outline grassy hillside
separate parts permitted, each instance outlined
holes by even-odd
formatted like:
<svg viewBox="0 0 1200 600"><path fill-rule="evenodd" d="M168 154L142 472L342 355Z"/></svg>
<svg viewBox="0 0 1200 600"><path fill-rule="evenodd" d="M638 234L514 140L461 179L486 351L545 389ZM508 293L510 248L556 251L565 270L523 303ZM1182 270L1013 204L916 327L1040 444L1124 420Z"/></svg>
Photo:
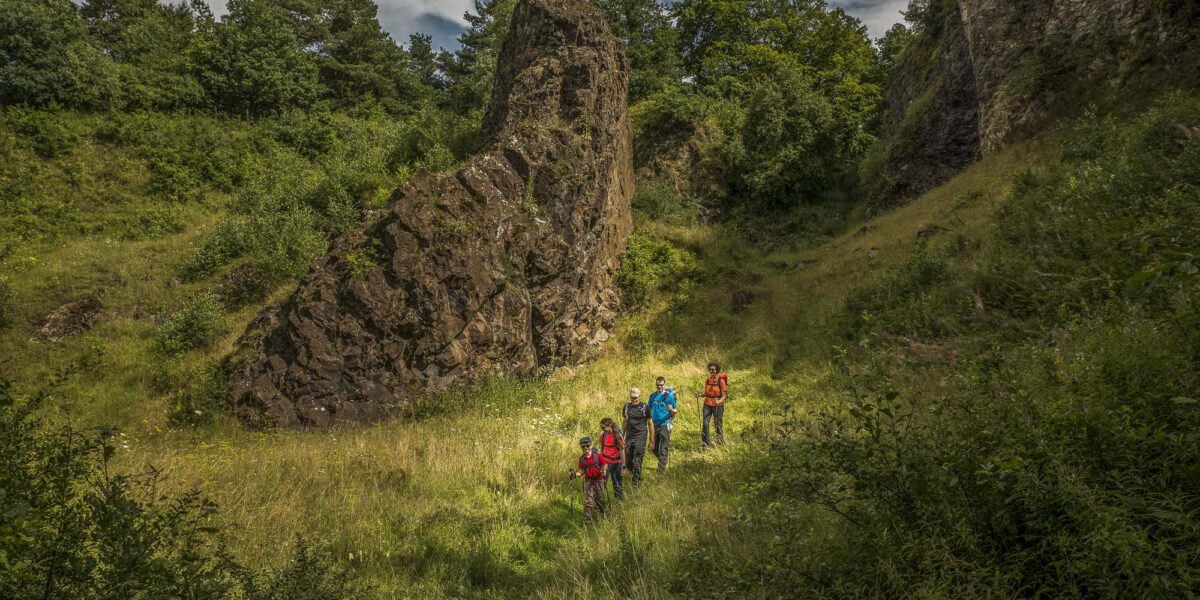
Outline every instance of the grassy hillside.
<svg viewBox="0 0 1200 600"><path fill-rule="evenodd" d="M7 141L5 219L3 373L22 392L34 392L53 373L76 366L48 408L52 417L84 426L118 426L116 466L130 473L160 467L170 492L198 489L221 506L214 517L235 556L251 566L279 565L300 536L317 542L377 597L634 597L859 596L1064 595L1097 596L1180 591L1193 586L1192 528L1197 508L1194 443L1195 315L1195 177L1184 168L1200 137L1200 106L1175 95L1129 123L1098 119L1000 152L903 208L855 225L835 238L766 246L748 228L699 224L685 201L651 222L640 196L637 234L626 261L626 283L643 284L644 308L625 317L617 337L593 364L530 381L497 381L427 399L409 417L370 427L318 432L251 432L221 412L214 366L261 307L287 295L298 271L286 270L249 297L231 293L231 273L311 257L305 239L327 239L335 210L315 203L318 193L282 194L298 181L336 180L344 164L389 165L344 172L371 182L344 193L361 210L423 157L404 153L406 136L429 125L404 122L380 134L357 120L335 121L330 149L304 156L263 127L216 121L205 126L226 147L246 143L247 174L224 185L202 174L182 199L150 192L155 144L113 141L102 119L62 118L77 128L67 151L38 153L36 136L16 130ZM580 435L597 433L600 417L617 415L630 384L648 388L659 373L686 391L669 472L655 475L595 529L582 526L578 490L566 477ZM701 454L693 392L710 358L728 365L732 387L726 448ZM54 342L32 339L41 318L70 299L99 295L104 316L89 332ZM273 245L252 245L236 234L240 223L261 229L296 211L318 214ZM170 226L131 236L121 232L164 214ZM299 174L286 185L264 184L265 172L286 168ZM188 271L206 251L222 259L209 271ZM754 300L735 313L733 292L748 291ZM347 143L356 130L373 142ZM1067 574L1057 581L1040 564ZM214 239L241 249L226 253Z"/></svg>

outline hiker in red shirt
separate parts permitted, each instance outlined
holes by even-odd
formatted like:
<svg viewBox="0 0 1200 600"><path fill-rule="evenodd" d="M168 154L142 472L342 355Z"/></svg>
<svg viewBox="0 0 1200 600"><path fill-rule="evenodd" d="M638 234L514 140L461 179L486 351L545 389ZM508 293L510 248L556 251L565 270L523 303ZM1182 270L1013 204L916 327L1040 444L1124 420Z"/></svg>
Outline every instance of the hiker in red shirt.
<svg viewBox="0 0 1200 600"><path fill-rule="evenodd" d="M605 491L604 474L604 465L597 450L593 448L589 437L584 437L579 442L582 454L577 461L577 470L572 471L572 480L576 477L583 477L583 504L585 520L588 524L593 523L593 513L596 509L603 516Z"/></svg>
<svg viewBox="0 0 1200 600"><path fill-rule="evenodd" d="M622 480L622 469L624 462L624 449L625 443L622 435L612 418L605 417L601 422L602 432L599 438L600 452L600 458L606 466L605 480L612 482L614 496L618 499L624 499Z"/></svg>
<svg viewBox="0 0 1200 600"><path fill-rule="evenodd" d="M714 422L717 444L723 444L723 414L728 388L728 379L726 374L720 372L720 365L715 362L709 362L708 367L709 375L704 385L704 391L696 395L704 397L702 433L701 437L703 449L712 447L709 431L710 416Z"/></svg>

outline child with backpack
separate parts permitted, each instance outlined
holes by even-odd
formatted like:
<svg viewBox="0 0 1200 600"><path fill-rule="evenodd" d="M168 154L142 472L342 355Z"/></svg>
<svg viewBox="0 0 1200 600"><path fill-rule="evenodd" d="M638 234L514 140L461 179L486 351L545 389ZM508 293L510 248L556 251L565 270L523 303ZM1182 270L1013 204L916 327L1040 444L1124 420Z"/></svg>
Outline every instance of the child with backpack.
<svg viewBox="0 0 1200 600"><path fill-rule="evenodd" d="M577 469L572 472L572 479L583 476L583 502L585 521L589 524L594 523L593 514L597 509L602 516L604 512L604 501L605 489L604 476L605 466L597 449L593 448L589 437L584 437L579 442L582 453L577 462Z"/></svg>

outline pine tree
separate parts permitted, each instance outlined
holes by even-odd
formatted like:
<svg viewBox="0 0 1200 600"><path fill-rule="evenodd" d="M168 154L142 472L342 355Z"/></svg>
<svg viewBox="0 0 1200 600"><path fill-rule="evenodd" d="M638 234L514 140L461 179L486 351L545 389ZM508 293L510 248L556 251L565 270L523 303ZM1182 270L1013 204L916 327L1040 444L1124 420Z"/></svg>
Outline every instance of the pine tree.
<svg viewBox="0 0 1200 600"><path fill-rule="evenodd" d="M475 0L475 14L469 12L464 15L469 27L458 39L462 47L452 54L442 55L441 70L448 81L446 101L449 108L461 114L468 114L483 110L490 97L498 56L503 42L507 35L515 0Z"/></svg>
<svg viewBox="0 0 1200 600"><path fill-rule="evenodd" d="M603 12L613 31L625 43L630 66L630 81L629 102L633 104L661 90L679 84L682 78L682 60L678 51L679 39L665 6L654 0L596 0L592 3Z"/></svg>

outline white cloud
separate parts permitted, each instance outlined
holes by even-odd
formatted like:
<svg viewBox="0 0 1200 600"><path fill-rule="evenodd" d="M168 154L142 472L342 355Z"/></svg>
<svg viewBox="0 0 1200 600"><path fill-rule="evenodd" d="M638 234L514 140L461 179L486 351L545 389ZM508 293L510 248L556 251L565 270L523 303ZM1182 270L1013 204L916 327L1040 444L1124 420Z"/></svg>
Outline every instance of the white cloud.
<svg viewBox="0 0 1200 600"><path fill-rule="evenodd" d="M467 27L463 14L474 9L474 0L376 0L379 7L378 17L382 27L399 43L407 44L410 34L419 32L432 35L434 47L444 47L449 49L457 47L456 37ZM874 38L882 37L893 24L902 21L901 10L905 9L909 0L829 0L831 5L844 8L848 13L862 20ZM226 0L206 0L218 17L226 13Z"/></svg>
<svg viewBox="0 0 1200 600"><path fill-rule="evenodd" d="M410 34L420 32L433 36L433 45L450 48L456 46L455 37L465 29L466 23L463 17L464 13L475 8L473 0L377 0L379 8L378 17L382 27L399 43L406 44Z"/></svg>
<svg viewBox="0 0 1200 600"><path fill-rule="evenodd" d="M378 7L378 18L382 27L399 43L407 44L409 35L417 32L431 34L435 48L440 46L449 48L457 46L455 39L467 26L463 17L464 13L475 8L473 0L376 0ZM218 18L227 13L227 0L205 0Z"/></svg>
<svg viewBox="0 0 1200 600"><path fill-rule="evenodd" d="M908 0L831 0L831 5L843 8L850 14L860 19L868 28L872 37L877 38L882 37L891 26L903 20L901 12L907 7Z"/></svg>

